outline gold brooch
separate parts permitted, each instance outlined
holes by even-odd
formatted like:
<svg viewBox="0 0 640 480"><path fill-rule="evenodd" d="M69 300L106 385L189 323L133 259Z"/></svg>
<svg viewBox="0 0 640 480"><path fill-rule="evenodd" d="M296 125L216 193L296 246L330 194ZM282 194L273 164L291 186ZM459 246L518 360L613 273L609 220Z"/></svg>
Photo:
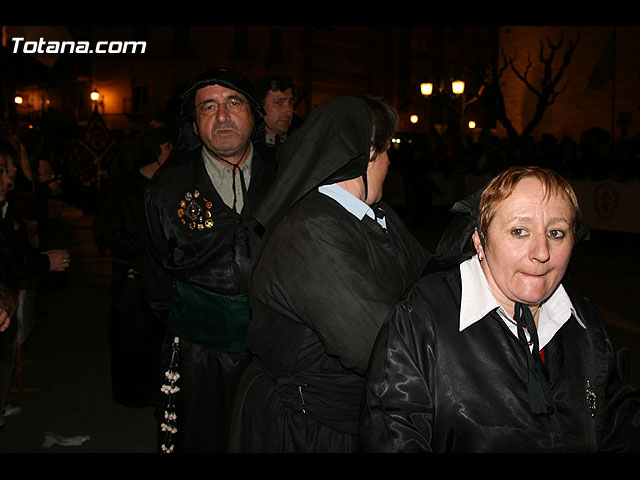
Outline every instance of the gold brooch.
<svg viewBox="0 0 640 480"><path fill-rule="evenodd" d="M184 225L188 225L191 230L195 229L202 230L205 228L212 228L214 222L211 217L211 211L212 203L204 197L200 200L204 203L199 203L200 192L195 189L193 193L187 192L184 199L180 200L180 207L177 212L179 217Z"/></svg>

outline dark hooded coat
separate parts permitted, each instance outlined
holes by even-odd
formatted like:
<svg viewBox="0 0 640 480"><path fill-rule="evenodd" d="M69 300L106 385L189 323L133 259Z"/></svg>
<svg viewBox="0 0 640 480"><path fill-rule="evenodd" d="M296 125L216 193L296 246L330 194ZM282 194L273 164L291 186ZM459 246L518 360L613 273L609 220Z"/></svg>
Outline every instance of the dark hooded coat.
<svg viewBox="0 0 640 480"><path fill-rule="evenodd" d="M170 158L156 173L146 190L145 199L147 223L147 253L143 273L144 293L159 321L166 322L169 330L162 355L163 371L170 368L172 359L179 358L179 364L175 367L180 375L180 391L176 396L177 432L168 442L175 446L175 451L201 452L224 451L226 447L228 422L236 385L250 358L246 344L246 331L248 324L248 283L252 265L259 250L263 230L254 216L254 208L259 205L274 176L274 169L254 150L250 183L245 196L243 210L239 213L225 204L208 176L202 156L202 144L193 131L195 91L207 85L218 84L243 93L250 103L256 123L262 118L263 113L252 92L252 86L246 79L228 70L218 69L204 73L184 94L179 138ZM168 405L173 405L173 396L168 396Z"/></svg>
<svg viewBox="0 0 640 480"><path fill-rule="evenodd" d="M371 347L385 316L401 294L418 278L430 256L409 232L396 213L386 205L380 205L386 212L387 232L366 215L361 222L337 202L317 191L318 186L358 177L365 174L369 158L372 133L372 116L365 102L357 98L348 97L330 100L315 109L300 129L287 139L278 152L279 173L272 189L256 214L269 231L265 246L252 277L250 292L252 319L248 334L249 348L257 356L245 375L238 391L230 450L260 452L357 452L357 428L361 389Z"/></svg>

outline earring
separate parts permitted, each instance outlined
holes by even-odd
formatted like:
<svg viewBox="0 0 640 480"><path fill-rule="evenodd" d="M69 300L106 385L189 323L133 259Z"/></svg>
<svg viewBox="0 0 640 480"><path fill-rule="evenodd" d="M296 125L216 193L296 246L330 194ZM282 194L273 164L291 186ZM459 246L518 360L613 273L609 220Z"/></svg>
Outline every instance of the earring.
<svg viewBox="0 0 640 480"><path fill-rule="evenodd" d="M484 257L482 253L478 253L478 255L479 261L483 261Z"/></svg>

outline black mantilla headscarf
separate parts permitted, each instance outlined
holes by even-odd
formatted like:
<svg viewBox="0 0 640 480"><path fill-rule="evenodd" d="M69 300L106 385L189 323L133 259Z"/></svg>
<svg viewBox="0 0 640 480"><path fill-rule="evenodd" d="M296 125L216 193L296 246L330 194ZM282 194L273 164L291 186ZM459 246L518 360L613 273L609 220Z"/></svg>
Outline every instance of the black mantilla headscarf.
<svg viewBox="0 0 640 480"><path fill-rule="evenodd" d="M483 248L486 252L485 240L479 229L479 209L481 196L486 186L481 189L455 203L450 211L457 215L442 235L434 256L427 267L424 273L430 273L455 267L472 256L472 234L477 230ZM554 413L554 406L548 386L548 369L540 357L538 336L533 316L528 306L516 301L514 309L514 320L517 324L518 337L526 352L528 375L527 387L531 413L535 416L546 416ZM575 243L589 239L589 230L581 223L576 234ZM525 330L530 334L527 341ZM488 261L485 254L485 261Z"/></svg>
<svg viewBox="0 0 640 480"><path fill-rule="evenodd" d="M296 202L318 186L330 184L363 176L366 188L366 172L369 161L373 128L373 114L364 99L357 97L338 97L327 101L314 109L300 128L290 135L277 152L276 156L279 167L274 183L256 212L256 216L266 229L270 230Z"/></svg>
<svg viewBox="0 0 640 480"><path fill-rule="evenodd" d="M484 239L479 230L479 209L481 196L487 185L455 203L449 211L454 214L454 218L441 236L434 255L425 269L425 273L430 273L456 267L473 255L472 238L474 231L478 229L479 236L484 249ZM581 222L576 233L575 244L588 240L590 236L589 230Z"/></svg>

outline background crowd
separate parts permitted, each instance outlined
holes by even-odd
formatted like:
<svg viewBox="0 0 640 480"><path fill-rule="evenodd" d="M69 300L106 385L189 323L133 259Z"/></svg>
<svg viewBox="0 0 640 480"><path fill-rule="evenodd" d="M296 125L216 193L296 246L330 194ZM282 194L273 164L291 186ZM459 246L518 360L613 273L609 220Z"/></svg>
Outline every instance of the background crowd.
<svg viewBox="0 0 640 480"><path fill-rule="evenodd" d="M586 132L577 140L566 137L559 140L551 134L543 134L539 141L529 137L515 141L482 134L465 138L434 133L420 136L398 135L401 141L394 144L389 153L391 174L387 178L390 188L385 188L388 204L405 207L398 212L409 215L413 223L425 220L433 209L442 206L449 207L444 190L452 183L459 183L467 175L493 175L513 165L537 165L551 169L570 179L600 179L607 178L618 181L640 180L640 166L638 162L640 138L635 137L613 143L606 130L594 128ZM122 170L122 162L133 138L140 138L140 131L111 147L111 152L98 163L96 158L79 153L79 148L50 147L37 133L29 132L21 137L4 128L3 136L12 140L21 152L15 191L16 204L31 237L30 243L37 247L39 230L47 227L49 219L56 215L57 200L79 207L87 215L98 214L106 198L107 188ZM164 163L165 157L160 161L154 145L153 155L144 156L145 162L134 165L148 180L153 174L145 175L141 168L153 164L154 170ZM168 134L159 139L157 147L167 144L169 149L174 145L176 133L171 120L165 122ZM134 278L137 274L137 265L130 264L123 272L123 280ZM97 237L100 251L110 250L116 262L114 247L101 245ZM143 183L137 194L137 207L142 207ZM143 405L154 405L155 399L144 400ZM456 191L453 199L459 198L461 192ZM127 405L127 400L115 400ZM143 224L141 218L134 225ZM132 260L136 259L137 245Z"/></svg>
<svg viewBox="0 0 640 480"><path fill-rule="evenodd" d="M518 142L489 133L482 133L465 138L439 135L436 131L422 135L400 135L401 141L390 150L391 171L400 174L404 199L394 202L423 209L430 206L433 199L438 203L438 188L437 179L455 176L494 174L511 165L537 165L551 168L568 179L609 179L622 182L640 180L640 135L612 141L609 132L597 126L582 133L580 138L565 137L559 138L547 132L537 139L532 136L521 138ZM22 177L30 180L29 195L38 205L38 212L44 225L47 215L56 215L49 199L57 199L82 209L87 214L95 213L106 183L118 170L116 158L131 138L126 138L112 146L99 170L92 157L85 155L79 148L49 144L41 133L30 131L18 135L26 150L29 164L20 168ZM167 116L162 119L168 128L175 132L176 119ZM7 126L3 126L3 137L14 134ZM394 189L389 189L388 197L392 197ZM387 182L392 182L395 177L391 175ZM137 136L137 131L130 136Z"/></svg>

